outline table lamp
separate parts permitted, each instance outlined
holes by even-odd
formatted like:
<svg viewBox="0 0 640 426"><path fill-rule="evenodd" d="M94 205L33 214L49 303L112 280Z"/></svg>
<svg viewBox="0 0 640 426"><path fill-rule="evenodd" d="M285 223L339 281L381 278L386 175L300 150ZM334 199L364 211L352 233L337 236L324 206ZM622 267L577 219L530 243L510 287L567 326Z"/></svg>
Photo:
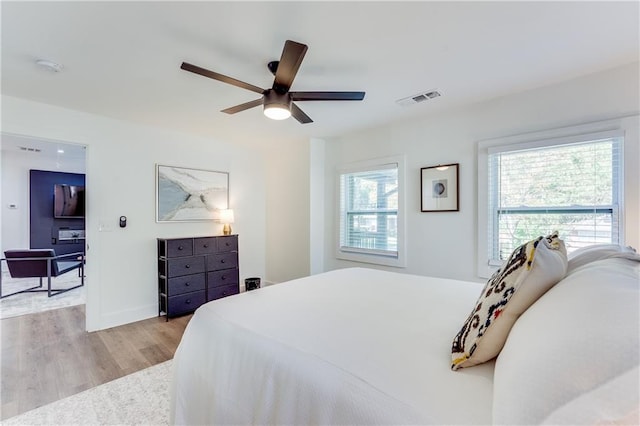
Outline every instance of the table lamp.
<svg viewBox="0 0 640 426"><path fill-rule="evenodd" d="M230 235L232 231L230 224L234 223L234 214L233 209L223 209L225 210L220 210L220 215L219 222L223 223L223 235Z"/></svg>

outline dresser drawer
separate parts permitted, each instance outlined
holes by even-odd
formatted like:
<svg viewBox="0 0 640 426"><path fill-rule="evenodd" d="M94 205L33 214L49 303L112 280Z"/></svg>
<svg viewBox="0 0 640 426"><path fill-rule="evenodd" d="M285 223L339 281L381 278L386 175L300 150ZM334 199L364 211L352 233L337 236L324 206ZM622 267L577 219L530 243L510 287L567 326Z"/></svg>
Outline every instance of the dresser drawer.
<svg viewBox="0 0 640 426"><path fill-rule="evenodd" d="M166 245L167 243L167 257L174 257L189 256L193 255L193 239L176 239L174 240L167 240Z"/></svg>
<svg viewBox="0 0 640 426"><path fill-rule="evenodd" d="M210 271L225 269L238 268L238 252L230 252L228 253L221 253L213 255L209 255L207 258L207 270Z"/></svg>
<svg viewBox="0 0 640 426"><path fill-rule="evenodd" d="M216 253L217 249L217 241L216 237L205 237L201 238L194 238L194 254L198 255L203 254L209 254Z"/></svg>
<svg viewBox="0 0 640 426"><path fill-rule="evenodd" d="M238 240L237 235L232 235L234 236L229 236L217 237L217 252L236 251L238 250Z"/></svg>
<svg viewBox="0 0 640 426"><path fill-rule="evenodd" d="M172 277L192 274L201 273L205 271L205 256L198 256L196 257L167 259L168 265L168 277Z"/></svg>
<svg viewBox="0 0 640 426"><path fill-rule="evenodd" d="M171 297L168 298L168 312L170 316L175 316L194 311L201 305L205 303L206 300L205 291L201 291L188 293Z"/></svg>
<svg viewBox="0 0 640 426"><path fill-rule="evenodd" d="M206 286L205 283L205 273L198 273L200 274L187 275L169 279L167 293L168 291L168 296L172 296L180 294L202 290L204 290Z"/></svg>
<svg viewBox="0 0 640 426"><path fill-rule="evenodd" d="M217 287L209 288L207 297L207 301L218 299L239 293L239 288L238 284L233 284L229 285L221 286Z"/></svg>
<svg viewBox="0 0 640 426"><path fill-rule="evenodd" d="M220 286L224 286L232 284L239 285L239 272L237 268L235 269L228 269L211 272L208 273L207 278L207 285L210 291L214 287Z"/></svg>

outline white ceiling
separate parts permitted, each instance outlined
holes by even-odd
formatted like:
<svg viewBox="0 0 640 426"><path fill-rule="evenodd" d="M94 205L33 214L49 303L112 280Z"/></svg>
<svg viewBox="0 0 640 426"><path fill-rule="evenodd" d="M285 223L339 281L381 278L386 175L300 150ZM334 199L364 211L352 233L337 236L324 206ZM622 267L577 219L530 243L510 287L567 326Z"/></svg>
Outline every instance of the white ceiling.
<svg viewBox="0 0 640 426"><path fill-rule="evenodd" d="M236 140L331 136L396 120L428 114L542 86L630 63L639 60L639 2L586 2L312 2L2 2L2 93L111 117L210 136ZM182 60L267 89L273 82L265 63L279 59L286 38L304 43L310 46L291 90L366 90L364 102L299 102L299 106L316 122L303 126L293 119L279 122L266 119L259 107L233 115L218 112L222 109L258 98L255 93L180 70ZM410 107L399 107L394 101L432 88L441 91L442 97ZM38 57L62 63L65 69L59 73L46 72L33 63Z"/></svg>

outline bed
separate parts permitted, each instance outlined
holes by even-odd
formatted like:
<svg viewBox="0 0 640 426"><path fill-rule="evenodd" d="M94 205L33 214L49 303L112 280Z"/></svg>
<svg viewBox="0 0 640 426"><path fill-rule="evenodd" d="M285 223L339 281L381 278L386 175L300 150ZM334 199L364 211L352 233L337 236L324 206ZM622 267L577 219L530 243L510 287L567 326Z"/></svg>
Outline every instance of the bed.
<svg viewBox="0 0 640 426"><path fill-rule="evenodd" d="M171 388L171 423L176 424L488 424L575 423L577 411L587 423L605 419L635 421L638 414L638 297L640 257L631 251L616 247L578 258L585 264L565 260L562 278L518 317L498 357L467 368L452 370L452 342L486 284L360 268L340 269L259 289L205 304L197 310L186 330L174 358Z"/></svg>

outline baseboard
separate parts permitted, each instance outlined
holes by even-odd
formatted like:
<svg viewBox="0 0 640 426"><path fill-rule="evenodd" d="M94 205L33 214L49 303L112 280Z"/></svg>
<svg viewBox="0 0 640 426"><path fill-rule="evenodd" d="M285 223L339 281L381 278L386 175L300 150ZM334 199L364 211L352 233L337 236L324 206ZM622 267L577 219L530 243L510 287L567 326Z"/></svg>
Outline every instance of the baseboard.
<svg viewBox="0 0 640 426"><path fill-rule="evenodd" d="M118 311L116 312L101 315L99 319L99 328L89 331L95 331L110 328L143 320L158 316L158 304L154 303L142 307Z"/></svg>
<svg viewBox="0 0 640 426"><path fill-rule="evenodd" d="M158 306L156 302L142 307L114 312L101 315L98 320L98 327L87 331L96 331L127 324L151 318L158 315ZM272 281L262 280L261 283L261 287L271 286L278 283ZM243 291L246 291L243 284Z"/></svg>

